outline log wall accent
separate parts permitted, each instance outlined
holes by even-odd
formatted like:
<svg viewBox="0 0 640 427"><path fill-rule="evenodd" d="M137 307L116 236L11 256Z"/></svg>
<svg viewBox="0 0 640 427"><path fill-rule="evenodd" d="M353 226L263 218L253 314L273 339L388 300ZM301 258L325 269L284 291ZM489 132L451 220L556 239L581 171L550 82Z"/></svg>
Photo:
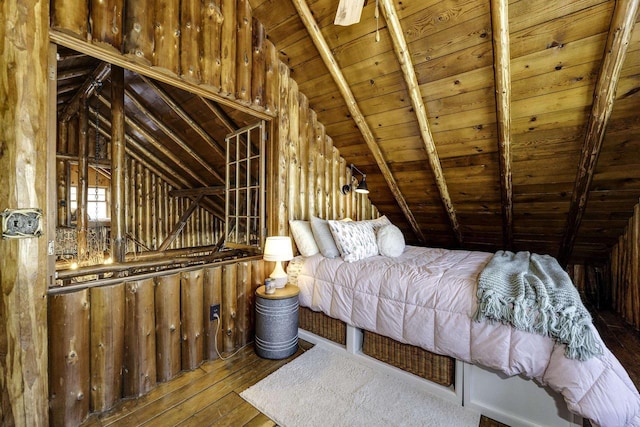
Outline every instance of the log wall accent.
<svg viewBox="0 0 640 427"><path fill-rule="evenodd" d="M160 382L164 382L174 377L181 369L180 324L180 275L176 273L156 278L155 299L156 331L156 353L157 367L156 365L157 379Z"/></svg>
<svg viewBox="0 0 640 427"><path fill-rule="evenodd" d="M619 236L619 241L610 251L609 265L611 297L612 308L624 318L631 325L640 330L640 223L640 203L634 207L634 214L630 219L623 235Z"/></svg>
<svg viewBox="0 0 640 427"><path fill-rule="evenodd" d="M182 272L164 272L153 278L124 281L118 284L49 296L49 326L51 388L50 393L52 425L78 425L92 412L102 412L109 409L122 398L145 395L159 383L173 379L180 371L196 369L203 360L217 359L219 353L232 352L254 340L254 292L264 281L266 268L262 259L256 257L188 269ZM217 327L218 320L210 320L210 305L221 304L222 327ZM218 336L213 338L217 328Z"/></svg>
<svg viewBox="0 0 640 427"><path fill-rule="evenodd" d="M49 12L49 2L15 0L6 0L0 6L0 19L3 28L0 32L0 122L0 210L22 208L38 208L48 213L50 205L47 201L47 182L53 182L47 176L47 156L51 151L47 145L48 138L55 138L55 133L49 133L48 71L49 45L47 35ZM45 295L49 279L46 236L36 239L0 239L0 388L0 416L3 425L30 426L49 426L47 362L47 305ZM50 224L48 218L44 225L47 230Z"/></svg>
<svg viewBox="0 0 640 427"><path fill-rule="evenodd" d="M90 315L90 343L91 359L90 363L91 381L91 410L100 412L110 408L119 400L121 394L124 344L124 330L119 326L124 324L124 284L109 286L91 289L90 296L91 300Z"/></svg>

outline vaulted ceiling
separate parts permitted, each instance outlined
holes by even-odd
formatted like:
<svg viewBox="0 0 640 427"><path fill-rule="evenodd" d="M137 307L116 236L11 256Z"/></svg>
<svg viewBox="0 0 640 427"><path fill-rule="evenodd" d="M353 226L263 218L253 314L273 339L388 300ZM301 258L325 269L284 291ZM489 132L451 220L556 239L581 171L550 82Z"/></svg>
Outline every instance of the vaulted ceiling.
<svg viewBox="0 0 640 427"><path fill-rule="evenodd" d="M602 260L622 232L640 195L640 30L636 24L638 1L552 0L426 0L414 1L380 0L377 20L375 0L365 2L360 22L349 26L333 25L339 0L250 0L254 17L263 23L268 38L272 41L341 155L366 173L372 203L402 229L408 241L425 245L488 250L507 248L553 254L563 261ZM128 112L127 133L132 154L151 163L183 188L221 185L224 137L231 129L255 122L254 117L127 71L125 104ZM97 107L99 128L109 129L109 78L100 62L61 48L58 70L59 115L64 115L83 91L92 90L87 82L103 79L99 100L88 105L93 118Z"/></svg>

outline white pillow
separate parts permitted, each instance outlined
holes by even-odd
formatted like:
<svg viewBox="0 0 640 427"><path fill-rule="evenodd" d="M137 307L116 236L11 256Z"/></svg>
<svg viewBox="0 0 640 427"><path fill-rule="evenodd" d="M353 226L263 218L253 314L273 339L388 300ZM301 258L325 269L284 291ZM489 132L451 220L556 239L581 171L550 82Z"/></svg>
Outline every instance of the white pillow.
<svg viewBox="0 0 640 427"><path fill-rule="evenodd" d="M398 257L403 253L405 246L405 242L404 237L400 229L396 225L390 224L379 229L377 233L377 244L381 255L389 257Z"/></svg>
<svg viewBox="0 0 640 427"><path fill-rule="evenodd" d="M366 220L362 221L372 225L375 234L376 233L377 233L379 229L387 225L391 224L390 220L385 216L384 215L376 219L368 220Z"/></svg>
<svg viewBox="0 0 640 427"><path fill-rule="evenodd" d="M319 249L314 238L309 221L297 220L290 220L289 222L291 231L296 245L301 255L305 257L313 256L319 252Z"/></svg>
<svg viewBox="0 0 640 427"><path fill-rule="evenodd" d="M377 255L378 251L375 234L371 224L364 221L353 222L331 221L331 219L328 223L337 246L344 261L351 262Z"/></svg>
<svg viewBox="0 0 640 427"><path fill-rule="evenodd" d="M313 216L311 216L311 228L318 247L323 256L330 258L335 258L341 255L339 252L331 232L327 221Z"/></svg>

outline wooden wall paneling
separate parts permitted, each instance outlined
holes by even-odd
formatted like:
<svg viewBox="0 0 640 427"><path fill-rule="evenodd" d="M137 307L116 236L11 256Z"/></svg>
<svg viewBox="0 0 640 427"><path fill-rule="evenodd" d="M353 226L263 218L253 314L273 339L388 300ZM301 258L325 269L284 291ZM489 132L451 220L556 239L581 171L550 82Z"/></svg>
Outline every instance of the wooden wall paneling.
<svg viewBox="0 0 640 427"><path fill-rule="evenodd" d="M150 64L153 55L155 18L154 14L150 11L154 10L155 0L137 0L135 1L127 1L125 7L126 7L124 27L124 43L123 52L145 62Z"/></svg>
<svg viewBox="0 0 640 427"><path fill-rule="evenodd" d="M145 238L144 239L145 244L150 248L154 250L156 249L153 232L153 224L152 220L153 216L152 208L153 194L152 195L153 188L152 184L153 176L149 169L145 167L144 172L144 185L143 196L144 200L143 202L144 210L143 225Z"/></svg>
<svg viewBox="0 0 640 427"><path fill-rule="evenodd" d="M95 412L102 412L112 407L121 398L124 344L124 323L125 319L124 312L124 283L115 285L91 288L90 293L91 302L90 315L90 334L91 410Z"/></svg>
<svg viewBox="0 0 640 427"><path fill-rule="evenodd" d="M634 214L632 219L633 225L633 231L631 239L632 243L632 262L631 260L632 268L632 279L633 299L632 303L634 316L633 319L633 325L638 329L640 329L640 203L634 206Z"/></svg>
<svg viewBox="0 0 640 427"><path fill-rule="evenodd" d="M265 267L265 263L262 259L259 259L251 261L251 270L252 274L251 276L250 307L249 313L250 319L249 325L251 329L248 331L250 339L254 339L255 327L255 294L258 287L264 285L267 275Z"/></svg>
<svg viewBox="0 0 640 427"><path fill-rule="evenodd" d="M336 196L338 201L339 217L341 219L347 218L351 214L348 214L348 210L347 201L350 195L342 195L339 190L346 182L346 162L343 158L339 156L336 171L338 175L337 180L337 191Z"/></svg>
<svg viewBox="0 0 640 427"><path fill-rule="evenodd" d="M332 210L331 217L334 219L339 219L339 207L340 199L337 197L341 195L338 188L339 182L339 173L338 169L339 165L339 154L338 150L334 147L331 139L328 139L331 145L330 147L331 151L331 156L329 165L330 169L330 184L329 189L331 209Z"/></svg>
<svg viewBox="0 0 640 427"><path fill-rule="evenodd" d="M250 102L252 93L251 87L252 71L252 40L252 18L251 7L248 0L237 0L237 34L236 57L236 86L235 95L238 100Z"/></svg>
<svg viewBox="0 0 640 427"><path fill-rule="evenodd" d="M171 198L169 194L172 188L170 184L165 181L162 185L162 195L163 193L161 209L163 221L163 225L162 240L166 237L170 231L171 223L169 219L169 209Z"/></svg>
<svg viewBox="0 0 640 427"><path fill-rule="evenodd" d="M618 263L619 245L616 243L613 247L610 254L609 261L610 266L609 269L609 286L611 287L612 303L613 308L615 311L615 304L618 299L618 283L619 285L617 274L618 267Z"/></svg>
<svg viewBox="0 0 640 427"><path fill-rule="evenodd" d="M237 264L228 264L223 266L222 304L221 308L224 349L225 352L233 351L235 347L237 330L236 331L237 308Z"/></svg>
<svg viewBox="0 0 640 427"><path fill-rule="evenodd" d="M139 161L136 165L136 184L135 199L136 209L135 230L134 235L138 241L149 247L145 239L143 222L144 214L143 204L144 200L144 172L142 164Z"/></svg>
<svg viewBox="0 0 640 427"><path fill-rule="evenodd" d="M157 250L162 241L158 239L158 213L156 209L158 202L157 182L158 180L157 175L150 171L151 182L150 190L151 188L149 204L150 216L150 222L152 241L152 247Z"/></svg>
<svg viewBox="0 0 640 427"><path fill-rule="evenodd" d="M300 182L300 161L299 157L300 153L299 146L299 104L297 83L291 77L289 80L288 105L289 113L289 124L287 142L288 160L287 164L288 198L288 212L287 216L284 220L285 234L288 234L288 219L298 219L301 217Z"/></svg>
<svg viewBox="0 0 640 427"><path fill-rule="evenodd" d="M202 40L202 32L201 26L203 21L201 15L202 11L201 2L190 1L180 2L181 13L180 18L180 74L183 79L197 83L202 82L201 60Z"/></svg>
<svg viewBox="0 0 640 427"><path fill-rule="evenodd" d="M79 425L89 413L90 369L89 310L89 295L87 290L52 296L48 297L49 305L48 315L49 335L49 395L50 423L55 426L62 425Z"/></svg>
<svg viewBox="0 0 640 427"><path fill-rule="evenodd" d="M309 106L308 99L303 93L298 92L298 102L299 108L298 123L299 127L298 134L299 190L298 198L300 205L299 215L298 219L309 219L309 193L308 183L309 167L309 142L308 138L309 120Z"/></svg>
<svg viewBox="0 0 640 427"><path fill-rule="evenodd" d="M182 339L181 350L182 368L186 370L193 370L202 363L204 354L203 339L204 328L202 311L204 270L201 269L192 271L181 273L181 331Z"/></svg>
<svg viewBox="0 0 640 427"><path fill-rule="evenodd" d="M102 42L110 45L120 50L122 46L123 36L123 14L124 0L90 0L89 14L89 18L91 25L91 39L95 42Z"/></svg>
<svg viewBox="0 0 640 427"><path fill-rule="evenodd" d="M180 12L180 2L176 0L161 0L154 9L155 20L154 31L153 55L150 57L153 66L159 67L168 70L178 76L180 72L179 65L180 31L180 24L179 20Z"/></svg>
<svg viewBox="0 0 640 427"><path fill-rule="evenodd" d="M315 135L317 117L316 112L309 108L309 114L306 129L306 134L305 138L307 149L307 194L306 215L305 219L309 220L312 215L317 217L317 196L316 192L317 154L317 145Z"/></svg>
<svg viewBox="0 0 640 427"><path fill-rule="evenodd" d="M181 369L181 342L180 297L181 293L180 282L180 273L166 275L155 278L155 308L156 324L155 328L156 340L156 369L157 381L162 382L168 381L177 375Z"/></svg>
<svg viewBox="0 0 640 427"><path fill-rule="evenodd" d="M278 70L279 74L279 92L278 109L279 113L277 134L278 139L275 143L275 157L274 162L276 166L272 172L275 199L277 204L274 212L277 219L277 227L270 230L270 235L286 235L288 230L287 225L289 209L288 190L288 183L287 179L289 159L288 142L290 122L289 121L289 69L284 63L280 62Z"/></svg>
<svg viewBox="0 0 640 427"><path fill-rule="evenodd" d="M252 47L251 70L251 102L257 105L264 106L265 102L266 61L265 54L265 32L263 24L255 18L252 18Z"/></svg>
<svg viewBox="0 0 640 427"><path fill-rule="evenodd" d="M135 211L136 207L135 202L135 173L136 161L132 156L127 156L127 186L125 189L126 211L125 224L125 231L127 238L126 252L128 253L136 250L135 246L135 242L130 239L129 236L136 236L133 229L135 222Z"/></svg>
<svg viewBox="0 0 640 427"><path fill-rule="evenodd" d="M89 13L88 8L89 2L84 1L79 3L75 0L55 0L51 2L50 10L51 18L51 26L55 28L63 29L74 34L84 40L87 40L87 17Z"/></svg>
<svg viewBox="0 0 640 427"><path fill-rule="evenodd" d="M156 357L156 346L154 298L154 283L153 279L125 282L125 343L124 358L123 397L133 397L142 396L155 387L157 382Z"/></svg>
<svg viewBox="0 0 640 427"><path fill-rule="evenodd" d="M237 280L236 287L237 315L236 328L237 332L236 337L236 348L247 344L251 339L251 313L253 309L253 298L252 289L253 285L252 276L252 263L249 261L243 261L238 263Z"/></svg>
<svg viewBox="0 0 640 427"><path fill-rule="evenodd" d="M332 193L332 172L333 150L332 140L329 136L325 134L324 141L324 161L325 165L324 170L324 180L325 204L326 214L325 219L334 219L333 210L333 200L334 196Z"/></svg>
<svg viewBox="0 0 640 427"><path fill-rule="evenodd" d="M210 0L203 5L202 20L203 18L202 31L203 46L202 67L202 76L203 82L216 88L220 88L221 64L221 33L223 18L220 6L220 0Z"/></svg>
<svg viewBox="0 0 640 427"><path fill-rule="evenodd" d="M325 150L326 146L325 141L325 129L323 124L318 121L317 120L315 130L316 162L316 212L318 217L323 218L327 218L327 206L325 186L325 171L326 167L325 156Z"/></svg>
<svg viewBox="0 0 640 427"><path fill-rule="evenodd" d="M222 11L223 17L221 39L221 81L220 90L225 95L234 95L236 84L235 80L236 74L236 0L222 0Z"/></svg>
<svg viewBox="0 0 640 427"><path fill-rule="evenodd" d="M126 186L125 122L124 91L124 68L112 66L111 71L111 145L111 220L110 224L111 248L112 259L116 262L124 262L126 250L125 205L125 199L124 190Z"/></svg>
<svg viewBox="0 0 640 427"><path fill-rule="evenodd" d="M87 208L88 185L88 164L87 157L88 135L88 111L86 99L82 98L81 107L79 113L79 129L78 152L78 173L76 223L77 235L77 256L79 260L85 259L87 255L87 240L88 218Z"/></svg>
<svg viewBox="0 0 640 427"><path fill-rule="evenodd" d="M58 199L57 208L57 226L63 226L67 225L67 214L69 202L67 199L67 162L64 160L57 160L56 165L57 198Z"/></svg>
<svg viewBox="0 0 640 427"><path fill-rule="evenodd" d="M280 79L279 68L280 63L275 46L267 39L265 43L265 99L264 103L265 111L270 112L278 112L279 88L279 83Z"/></svg>
<svg viewBox="0 0 640 427"><path fill-rule="evenodd" d="M206 267L204 271L203 290L203 310L204 316L203 320L204 330L204 357L209 360L213 360L218 358L218 352L221 351L221 345L223 341L223 329L221 325L221 311L217 320L211 320L210 315L210 307L214 305L222 305L222 266L214 266L212 267Z"/></svg>

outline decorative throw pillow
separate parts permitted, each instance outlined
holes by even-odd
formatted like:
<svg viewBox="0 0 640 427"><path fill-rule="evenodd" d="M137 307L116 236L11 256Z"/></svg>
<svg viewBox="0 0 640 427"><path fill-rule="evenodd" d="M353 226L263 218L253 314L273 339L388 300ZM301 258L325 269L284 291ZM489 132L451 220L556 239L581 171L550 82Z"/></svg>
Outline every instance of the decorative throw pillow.
<svg viewBox="0 0 640 427"><path fill-rule="evenodd" d="M344 261L351 262L377 255L378 249L374 232L371 224L364 221L353 222L331 221L331 219L328 223L337 246Z"/></svg>
<svg viewBox="0 0 640 427"><path fill-rule="evenodd" d="M322 219L312 216L310 221L313 234L318 247L323 256L327 258L335 258L341 255L339 252L329 227L327 220Z"/></svg>
<svg viewBox="0 0 640 427"><path fill-rule="evenodd" d="M403 253L405 246L405 242L404 237L400 229L396 225L390 224L379 229L377 233L377 242L380 254L389 257L398 257Z"/></svg>
<svg viewBox="0 0 640 427"><path fill-rule="evenodd" d="M319 252L319 249L315 240L309 221L297 220L290 220L289 222L295 243L301 255L305 257L313 256Z"/></svg>
<svg viewBox="0 0 640 427"><path fill-rule="evenodd" d="M376 233L377 233L379 229L387 225L391 224L390 220L385 216L384 215L376 219L369 220L365 220L362 222L366 222L372 225L375 234Z"/></svg>

